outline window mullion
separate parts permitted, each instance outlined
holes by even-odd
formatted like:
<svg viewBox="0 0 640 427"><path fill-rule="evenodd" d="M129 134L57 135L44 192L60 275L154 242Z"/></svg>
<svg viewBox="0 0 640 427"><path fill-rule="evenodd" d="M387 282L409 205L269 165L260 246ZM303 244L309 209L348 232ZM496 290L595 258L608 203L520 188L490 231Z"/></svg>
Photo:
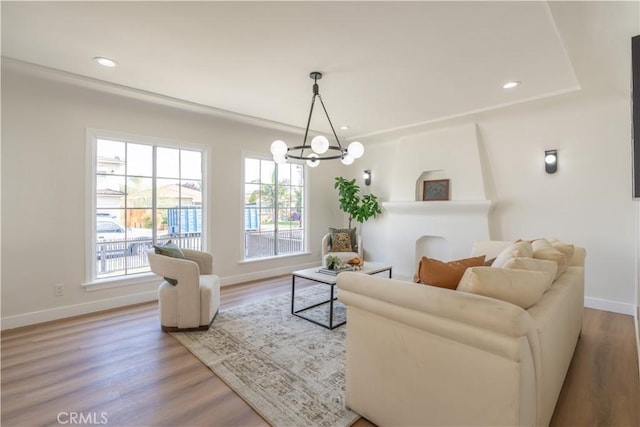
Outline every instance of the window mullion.
<svg viewBox="0 0 640 427"><path fill-rule="evenodd" d="M279 204L279 197L278 170L278 166L279 165L275 164L274 171L274 198L273 196L274 204L274 255L278 255L279 253L278 237L279 225L279 208L278 210Z"/></svg>
<svg viewBox="0 0 640 427"><path fill-rule="evenodd" d="M182 203L182 175L183 177L182 168L182 162L181 160L182 150L179 150L178 153L178 245L182 246L181 236L182 234L183 226L182 222L183 218Z"/></svg>
<svg viewBox="0 0 640 427"><path fill-rule="evenodd" d="M157 146L153 144L152 149L152 198L151 202L152 208L152 242L154 245L157 244L157 204Z"/></svg>
<svg viewBox="0 0 640 427"><path fill-rule="evenodd" d="M124 225L124 249L125 253L128 245L129 237L129 229L128 225L129 217L128 203L129 187L129 174L128 176L129 168L129 143L125 140L125 150L124 173ZM129 264L128 257L125 256L124 263L124 267L125 275L129 274L129 270L128 266Z"/></svg>

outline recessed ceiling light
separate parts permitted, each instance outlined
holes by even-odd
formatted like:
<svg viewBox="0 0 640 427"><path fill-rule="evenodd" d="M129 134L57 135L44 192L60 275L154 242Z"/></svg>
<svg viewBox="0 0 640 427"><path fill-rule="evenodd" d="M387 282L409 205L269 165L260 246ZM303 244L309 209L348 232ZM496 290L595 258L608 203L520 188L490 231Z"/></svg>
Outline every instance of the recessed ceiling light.
<svg viewBox="0 0 640 427"><path fill-rule="evenodd" d="M103 57L94 57L93 59L99 64L103 66L112 68L118 66L117 62L109 58Z"/></svg>
<svg viewBox="0 0 640 427"><path fill-rule="evenodd" d="M503 86L504 89L507 89L514 88L520 85L522 83L519 81L512 81L505 83Z"/></svg>
<svg viewBox="0 0 640 427"><path fill-rule="evenodd" d="M339 127L341 128L339 129L344 130L348 130L351 128L348 126L344 125Z"/></svg>

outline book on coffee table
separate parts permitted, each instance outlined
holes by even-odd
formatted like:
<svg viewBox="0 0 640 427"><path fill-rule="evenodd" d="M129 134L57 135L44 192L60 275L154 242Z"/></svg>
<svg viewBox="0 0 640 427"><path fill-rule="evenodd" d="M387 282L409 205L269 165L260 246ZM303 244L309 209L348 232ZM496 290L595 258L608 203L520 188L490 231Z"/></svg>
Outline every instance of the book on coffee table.
<svg viewBox="0 0 640 427"><path fill-rule="evenodd" d="M325 268L321 268L317 271L320 273L331 275L336 275L341 272L346 271L355 271L354 267L348 267L335 270Z"/></svg>

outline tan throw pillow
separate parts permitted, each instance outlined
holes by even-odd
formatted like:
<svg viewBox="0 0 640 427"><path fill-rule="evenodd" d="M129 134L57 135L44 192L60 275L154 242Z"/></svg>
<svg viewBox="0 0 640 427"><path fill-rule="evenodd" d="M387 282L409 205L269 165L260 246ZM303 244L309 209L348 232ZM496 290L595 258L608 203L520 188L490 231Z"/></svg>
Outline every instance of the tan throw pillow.
<svg viewBox="0 0 640 427"><path fill-rule="evenodd" d="M503 267L505 262L512 257L533 257L533 251L532 244L528 242L524 241L517 241L506 248L497 256L491 267Z"/></svg>
<svg viewBox="0 0 640 427"><path fill-rule="evenodd" d="M468 268L461 279L457 291L471 293L497 299L514 304L526 309L536 304L542 297L551 284L552 276L546 272L487 267Z"/></svg>
<svg viewBox="0 0 640 427"><path fill-rule="evenodd" d="M532 258L516 257L511 257L504 264L503 268L514 269L519 269L531 271L538 271L547 273L551 279L548 286L551 286L552 280L554 280L556 276L558 267L556 262L552 261Z"/></svg>
<svg viewBox="0 0 640 427"><path fill-rule="evenodd" d="M551 243L545 239L540 239L532 242L533 252L534 250L533 257L539 259L553 261L557 263L558 269L554 280L560 277L565 271L568 265L566 256L557 249L553 247Z"/></svg>
<svg viewBox="0 0 640 427"><path fill-rule="evenodd" d="M482 266L486 257L483 255L481 256L445 262L423 256L419 263L417 272L414 278L414 282L455 290L466 269L475 266Z"/></svg>
<svg viewBox="0 0 640 427"><path fill-rule="evenodd" d="M352 250L350 234L347 232L338 232L332 233L331 240L331 252L351 252Z"/></svg>
<svg viewBox="0 0 640 427"><path fill-rule="evenodd" d="M345 232L350 234L351 243L351 247L353 252L358 252L358 246L356 228L345 229L333 228L329 227L329 233L332 233L330 234Z"/></svg>
<svg viewBox="0 0 640 427"><path fill-rule="evenodd" d="M570 265L572 259L575 252L575 246L571 244L564 243L556 239L550 240L550 242L554 248L558 250L563 253L566 257L567 261L567 265Z"/></svg>

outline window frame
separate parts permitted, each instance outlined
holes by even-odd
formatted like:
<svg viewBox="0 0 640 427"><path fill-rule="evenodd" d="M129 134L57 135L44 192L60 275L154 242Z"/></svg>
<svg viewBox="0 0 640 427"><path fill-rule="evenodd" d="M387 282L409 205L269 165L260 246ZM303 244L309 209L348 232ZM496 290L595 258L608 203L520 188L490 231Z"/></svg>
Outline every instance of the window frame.
<svg viewBox="0 0 640 427"><path fill-rule="evenodd" d="M87 128L86 133L86 155L85 162L86 166L85 223L85 281L82 285L87 291L157 282L157 278L151 271L112 277L98 278L96 268L96 228L97 224L96 215L96 208L97 140L102 139L113 140L136 144L147 145L165 148L199 151L201 155L202 169L202 243L202 250L206 251L209 243L209 228L211 211L208 197L209 175L209 151L206 146L161 138L151 137L101 129ZM154 181L159 178L153 176Z"/></svg>
<svg viewBox="0 0 640 427"><path fill-rule="evenodd" d="M242 191L240 199L240 207L242 215L239 238L240 245L239 264L246 263L258 262L275 259L279 259L309 255L309 239L310 233L309 220L310 216L309 207L309 202L310 198L309 193L309 168L304 161L300 161L293 159L288 159L288 163L302 165L304 173L303 185L302 185L304 193L303 197L304 203L303 222L305 225L303 228L304 241L303 248L300 252L248 258L244 257L246 252L244 243L245 237L245 220L244 216L245 208L245 202L244 197L245 193L246 159L252 159L262 161L270 161L274 163L273 157L263 153L243 151L241 158L241 181Z"/></svg>

